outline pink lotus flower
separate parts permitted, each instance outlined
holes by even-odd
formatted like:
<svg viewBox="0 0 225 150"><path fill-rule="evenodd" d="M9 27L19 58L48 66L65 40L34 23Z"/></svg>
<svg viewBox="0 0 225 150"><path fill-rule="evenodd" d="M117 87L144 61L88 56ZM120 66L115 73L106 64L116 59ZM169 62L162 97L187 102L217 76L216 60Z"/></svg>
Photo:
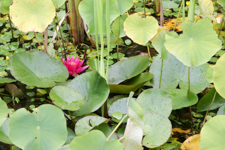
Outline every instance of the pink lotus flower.
<svg viewBox="0 0 225 150"><path fill-rule="evenodd" d="M76 57L75 60L73 56L71 58L68 56L67 55L67 59L65 62L65 59L62 59L63 63L67 68L69 73L69 75L77 76L77 74L83 71L89 67L88 65L83 67L80 67L83 65L84 61L85 60L80 61L80 58Z"/></svg>

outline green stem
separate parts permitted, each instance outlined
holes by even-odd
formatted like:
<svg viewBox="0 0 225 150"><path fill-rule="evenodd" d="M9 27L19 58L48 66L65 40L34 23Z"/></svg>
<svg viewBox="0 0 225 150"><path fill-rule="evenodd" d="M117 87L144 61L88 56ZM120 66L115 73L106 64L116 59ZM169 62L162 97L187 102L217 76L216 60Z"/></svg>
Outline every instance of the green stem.
<svg viewBox="0 0 225 150"><path fill-rule="evenodd" d="M190 89L190 65L188 68L188 90L187 90L189 93Z"/></svg>
<svg viewBox="0 0 225 150"><path fill-rule="evenodd" d="M117 61L119 61L119 44L117 44ZM119 40L120 28L120 15L119 18L119 27L118 34L118 38Z"/></svg>
<svg viewBox="0 0 225 150"><path fill-rule="evenodd" d="M126 137L124 135L123 137L122 137L119 139L117 140L120 141L122 140Z"/></svg>
<svg viewBox="0 0 225 150"><path fill-rule="evenodd" d="M107 142L110 138L118 128L122 123L123 121L128 115L125 115L117 125L109 136L108 135Z"/></svg>
<svg viewBox="0 0 225 150"><path fill-rule="evenodd" d="M110 47L111 49L110 44L110 5L109 0L106 0L106 28L107 42L107 61L106 70L106 74L105 78L107 82L108 85L108 77L109 63L109 57ZM118 51L117 54L118 56ZM105 110L107 107L106 105L106 107Z"/></svg>
<svg viewBox="0 0 225 150"><path fill-rule="evenodd" d="M149 47L148 42L147 44L147 48L149 57L151 61L152 61L152 60Z"/></svg>
<svg viewBox="0 0 225 150"><path fill-rule="evenodd" d="M145 19L146 17L146 12L145 8L146 0L143 0L144 13Z"/></svg>
<svg viewBox="0 0 225 150"><path fill-rule="evenodd" d="M206 119L206 118L211 107L215 99L217 92L215 91L212 101L206 113L204 118L203 125L204 126Z"/></svg>
<svg viewBox="0 0 225 150"><path fill-rule="evenodd" d="M177 25L178 19L180 15L181 10L183 3L184 0L182 0L181 4L177 17L173 31L175 31ZM184 10L184 9L183 8L183 10ZM183 21L184 21L184 20L183 19Z"/></svg>
<svg viewBox="0 0 225 150"><path fill-rule="evenodd" d="M97 6L97 2L98 1L94 0L94 17L95 31L96 46L97 54L97 65L96 69L99 73L99 64L100 60L99 53L99 44L98 33L99 35L98 30L98 21L97 8L98 10Z"/></svg>
<svg viewBox="0 0 225 150"><path fill-rule="evenodd" d="M76 124L72 117L71 112L68 110L70 118L74 125Z"/></svg>
<svg viewBox="0 0 225 150"><path fill-rule="evenodd" d="M11 32L12 36L12 39L14 37L13 32L11 20L9 14L8 15L8 16L10 27Z"/></svg>
<svg viewBox="0 0 225 150"><path fill-rule="evenodd" d="M195 0L190 0L190 2L188 14L188 20L194 22L195 8Z"/></svg>
<svg viewBox="0 0 225 150"><path fill-rule="evenodd" d="M183 5L183 23L185 20L185 0L182 0L182 4L180 5Z"/></svg>
<svg viewBox="0 0 225 150"><path fill-rule="evenodd" d="M44 38L42 34L43 33L39 33L41 34L42 42L44 46L44 52L47 53L47 48L45 44L43 43L45 43Z"/></svg>
<svg viewBox="0 0 225 150"><path fill-rule="evenodd" d="M59 45L62 52L62 45L61 46L62 43L62 41L60 40L57 29L57 25L55 19L53 20L55 21L53 21L55 25L55 31L57 35L57 38L60 44ZM61 55L63 56L63 54ZM63 58L64 57L62 57L62 58ZM60 41L61 41L61 42L60 42Z"/></svg>
<svg viewBox="0 0 225 150"><path fill-rule="evenodd" d="M159 89L161 88L161 82L162 78L163 66L163 62L164 62L162 58L161 70L160 75L160 76Z"/></svg>
<svg viewBox="0 0 225 150"><path fill-rule="evenodd" d="M44 51L42 48L42 46L37 37L35 32L34 31L34 35L42 51Z"/></svg>

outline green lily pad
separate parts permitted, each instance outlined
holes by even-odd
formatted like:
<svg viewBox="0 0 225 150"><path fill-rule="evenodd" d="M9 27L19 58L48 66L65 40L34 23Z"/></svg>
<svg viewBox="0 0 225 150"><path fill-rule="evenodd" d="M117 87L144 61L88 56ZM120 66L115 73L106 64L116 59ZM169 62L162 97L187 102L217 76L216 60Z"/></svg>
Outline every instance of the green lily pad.
<svg viewBox="0 0 225 150"><path fill-rule="evenodd" d="M87 114L91 112L95 111L102 106L108 97L109 93L109 88L107 84L105 79L99 75L96 71L91 71L78 76L70 82L67 86L77 91L82 95L83 95L85 99L85 103L78 111L74 112L74 115L81 116L79 115Z"/></svg>
<svg viewBox="0 0 225 150"><path fill-rule="evenodd" d="M97 126L107 121L107 119L102 117L96 116L88 116L84 117L77 121L76 126L75 124L75 129L76 135L84 135L86 134L92 129L96 126Z"/></svg>
<svg viewBox="0 0 225 150"><path fill-rule="evenodd" d="M0 84L11 83L12 82L16 82L16 80L7 78L1 78L0 76Z"/></svg>
<svg viewBox="0 0 225 150"><path fill-rule="evenodd" d="M56 85L55 81L56 82L65 82L69 75L66 67L60 62L56 59L43 52L36 51L34 52L25 52L17 53L12 57L10 58L9 63L9 67L12 74L15 78L25 84L40 87L51 87Z"/></svg>
<svg viewBox="0 0 225 150"><path fill-rule="evenodd" d="M125 130L123 143L125 150L143 150L142 144L143 130L138 124L134 123L129 119L128 119L126 128Z"/></svg>
<svg viewBox="0 0 225 150"><path fill-rule="evenodd" d="M64 4L66 0L52 0L53 3L56 9L60 7Z"/></svg>
<svg viewBox="0 0 225 150"><path fill-rule="evenodd" d="M225 54L223 54L218 60L214 68L213 73L213 79L215 88L218 93L224 98L225 98L225 83L224 85L225 81L224 75L225 69Z"/></svg>
<svg viewBox="0 0 225 150"><path fill-rule="evenodd" d="M62 109L67 110L76 111L74 110L79 110L81 105L83 105L85 104L84 100L85 101L84 97L78 92L71 88L64 86L56 86L51 90L49 94L51 99L52 99L53 103L54 103Z"/></svg>
<svg viewBox="0 0 225 150"><path fill-rule="evenodd" d="M144 111L145 115L146 113L155 112L156 112L163 115L167 117L169 116L172 110L172 100L169 95L165 92L159 89L148 89L143 92L138 96L137 101Z"/></svg>
<svg viewBox="0 0 225 150"><path fill-rule="evenodd" d="M225 7L225 1L223 0L217 0L218 5L219 3L224 9Z"/></svg>
<svg viewBox="0 0 225 150"><path fill-rule="evenodd" d="M34 109L33 113L31 113L23 108L18 110L10 117L9 126L9 132L10 138L13 144L14 144L20 148L26 150L44 150L57 149L61 147L65 142L67 138L67 134L66 121L64 114L60 109L54 106L47 104L46 104Z"/></svg>
<svg viewBox="0 0 225 150"><path fill-rule="evenodd" d="M175 89L178 85L179 84L181 89L187 89L188 87L188 67L184 65L175 57L171 54L168 59L164 60L163 61L163 67L161 85L161 89L166 91L170 89ZM209 84L205 77L208 69L209 68L207 64L204 64L200 66L192 66L190 69L190 77L191 91L194 93L198 93L205 89ZM153 80L153 84L152 84L154 88L158 88L159 87L160 75L162 60L158 56L156 57L155 57L151 65L150 72L154 75Z"/></svg>
<svg viewBox="0 0 225 150"><path fill-rule="evenodd" d="M65 145L69 144L70 144L72 140L76 137L76 133L75 135L74 131L67 127L67 131L68 135L67 133L67 139L65 143ZM70 145L68 145L68 146L69 146Z"/></svg>
<svg viewBox="0 0 225 150"><path fill-rule="evenodd" d="M171 122L170 122L168 118L158 113L154 112L150 113L148 113L144 115L143 120L145 124L150 126L150 130L145 134L147 134L143 139L143 145L149 148L154 148L159 146L165 143L169 138L171 134L172 128Z"/></svg>
<svg viewBox="0 0 225 150"><path fill-rule="evenodd" d="M133 0L127 0L125 1L117 0L119 9L120 10L120 14L122 15L130 9L133 5Z"/></svg>
<svg viewBox="0 0 225 150"><path fill-rule="evenodd" d="M212 102L213 98L216 91L215 88L212 88L208 93L201 98L197 106L197 112L207 111L209 107L210 107L210 110L213 110L218 108L223 104L225 104L225 99L222 97L217 93L216 94L213 104ZM212 105L210 104L212 103ZM211 108L210 106L211 105Z"/></svg>
<svg viewBox="0 0 225 150"><path fill-rule="evenodd" d="M216 52L220 50L222 42L218 39L218 35L216 33L213 29L213 24L207 19L204 19L200 20L196 23L192 23L187 21L183 22L181 26L183 30L183 34L181 34L179 38L175 38L167 35L165 36L166 40L165 44L164 44L167 50L171 53L186 66L198 66L203 64L210 60L212 56L216 54Z"/></svg>
<svg viewBox="0 0 225 150"><path fill-rule="evenodd" d="M6 119L2 125L1 124L0 131L0 141L8 144L12 144L12 143L9 136L9 128L8 127L9 119Z"/></svg>
<svg viewBox="0 0 225 150"><path fill-rule="evenodd" d="M151 73L147 72L143 73L133 78L132 78L124 83L118 84L113 84L109 85L110 91L110 93L115 93L128 94L132 91L134 92L139 88L145 83L153 78L153 75Z"/></svg>
<svg viewBox="0 0 225 150"><path fill-rule="evenodd" d="M213 81L213 70L215 66L216 65L210 65L208 69L206 74L206 78L209 83L212 83Z"/></svg>
<svg viewBox="0 0 225 150"><path fill-rule="evenodd" d="M1 0L0 3L0 12L4 15L9 13L9 8L12 2L12 0Z"/></svg>
<svg viewBox="0 0 225 150"><path fill-rule="evenodd" d="M225 115L225 103L218 109L217 114L218 115Z"/></svg>
<svg viewBox="0 0 225 150"><path fill-rule="evenodd" d="M214 21L216 21L216 19L213 15L214 11L214 6L212 1L210 0L198 0L199 2L199 4L200 8L199 6L202 15Z"/></svg>
<svg viewBox="0 0 225 150"><path fill-rule="evenodd" d="M44 32L44 31L48 25L52 22L56 14L54 5L52 1L53 0L34 0L30 1L26 0L13 0L13 2L11 6L10 7L10 12L9 12L11 19L15 26L17 26L20 31L23 32Z"/></svg>
<svg viewBox="0 0 225 150"><path fill-rule="evenodd" d="M122 150L124 149L122 144L118 141L116 140L106 141L106 137L105 136L102 132L97 130L94 130L85 135L75 137L73 141L71 143L69 147L69 150L103 150Z"/></svg>
<svg viewBox="0 0 225 150"><path fill-rule="evenodd" d="M119 37L123 37L126 36L126 35L123 28L123 24L125 20L127 17L128 16L123 15L125 16L121 16L117 17L117 18L112 24L112 30L113 34L118 36L119 33Z"/></svg>
<svg viewBox="0 0 225 150"><path fill-rule="evenodd" d="M149 63L149 58L146 56L133 56L135 57L130 57L126 59L123 59L123 60L116 63L112 65L109 69L109 84L118 84L122 82L135 76L136 76L141 73L148 67Z"/></svg>
<svg viewBox="0 0 225 150"><path fill-rule="evenodd" d="M107 123L103 123L101 124L98 126L97 126L92 130L98 130L102 131L105 135L107 137L111 134L112 130ZM115 132L110 138L109 140L117 140L118 139L116 135L115 136Z"/></svg>
<svg viewBox="0 0 225 150"><path fill-rule="evenodd" d="M3 122L7 119L7 116L9 112L9 110L6 103L0 98L0 126L1 126Z"/></svg>
<svg viewBox="0 0 225 150"><path fill-rule="evenodd" d="M127 36L129 37L135 42L141 45L144 45L156 35L158 30L158 22L155 18L151 16L147 16L146 18L142 18L137 14L133 14L128 16L124 23L124 30Z"/></svg>
<svg viewBox="0 0 225 150"><path fill-rule="evenodd" d="M122 98L117 100L111 104L108 110L108 114L109 116L113 116L113 113L118 112L119 112L124 115L127 114L127 102L128 98Z"/></svg>
<svg viewBox="0 0 225 150"><path fill-rule="evenodd" d="M198 102L198 98L197 95L191 92L187 93L187 90L179 89L173 89L165 91L169 94L172 99L172 104L173 110L174 110L186 107L191 106L197 103Z"/></svg>
<svg viewBox="0 0 225 150"><path fill-rule="evenodd" d="M95 29L94 20L95 19L94 14L95 14L94 9L95 11L94 5L94 1L92 0L84 0L80 2L78 9L80 14L83 19L87 24L89 28L89 34L93 34L95 33ZM120 10L118 6L117 0L110 0L109 2L110 20L110 25L120 14ZM103 12L104 16L103 16L105 23L106 21L106 0L103 0ZM106 28L104 25L103 31L104 33L106 32ZM98 9L100 8L95 8Z"/></svg>
<svg viewBox="0 0 225 150"><path fill-rule="evenodd" d="M219 115L214 117L207 122L206 123L203 127L200 134L201 137L200 142L200 150L220 150L224 149L224 145L225 137L224 138L225 130L225 115Z"/></svg>

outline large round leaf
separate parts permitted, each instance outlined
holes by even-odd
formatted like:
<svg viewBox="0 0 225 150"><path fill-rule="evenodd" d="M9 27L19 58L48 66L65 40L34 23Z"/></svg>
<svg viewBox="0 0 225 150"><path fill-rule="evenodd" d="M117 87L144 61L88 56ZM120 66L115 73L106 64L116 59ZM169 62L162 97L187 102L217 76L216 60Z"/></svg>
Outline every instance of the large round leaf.
<svg viewBox="0 0 225 150"><path fill-rule="evenodd" d="M161 85L161 89L166 90L164 91L171 89L175 89L179 83L181 89L187 89L188 87L188 67L182 64L177 58L172 55L171 54L167 60L163 60L163 67ZM191 91L194 93L198 93L205 89L208 85L209 84L205 77L208 69L209 68L207 64L204 64L200 66L192 66L190 69L190 77ZM162 60L158 56L156 57L155 57L151 66L150 71L154 76L153 79L153 87L158 89L159 85L160 77Z"/></svg>
<svg viewBox="0 0 225 150"><path fill-rule="evenodd" d="M172 110L172 100L169 95L165 92L159 89L148 89L143 92L138 96L137 101L143 109L144 111L144 113L155 112L156 112L163 115L167 117L169 116Z"/></svg>
<svg viewBox="0 0 225 150"><path fill-rule="evenodd" d="M77 121L76 126L75 124L75 129L76 135L84 135L86 134L92 129L96 126L97 126L103 123L103 122L107 122L107 119L102 117L96 116L88 116L84 117Z"/></svg>
<svg viewBox="0 0 225 150"><path fill-rule="evenodd" d="M214 30L213 29L213 24L207 19L202 19L204 20L200 20L196 23L193 23L186 21L182 23L183 34L181 34L179 38L176 38L166 35L166 40L165 44L164 44L167 50L171 53L186 66L198 66L203 64L210 60L211 57L219 50L220 50L222 42L217 38L218 36Z"/></svg>
<svg viewBox="0 0 225 150"><path fill-rule="evenodd" d="M127 81L125 82L127 83L121 84L113 84L109 85L110 91L110 93L115 93L128 94L132 91L134 92L139 88L145 83L154 77L153 76L151 73L147 72L140 74L137 76Z"/></svg>
<svg viewBox="0 0 225 150"><path fill-rule="evenodd" d="M201 135L200 144L200 150L222 150L224 149L225 133L225 115L218 115L220 116L216 116L209 120L203 127L200 134Z"/></svg>
<svg viewBox="0 0 225 150"><path fill-rule="evenodd" d="M79 116L80 115L86 114L92 112L96 110L102 106L106 100L109 94L109 88L104 78L100 76L97 72L93 71L92 72L88 72L81 75L80 75L71 81L67 86L77 91L82 95L83 95L86 101L85 100L85 105L81 106L81 109L75 112L74 114Z"/></svg>
<svg viewBox="0 0 225 150"><path fill-rule="evenodd" d="M14 56L10 58L9 65L10 70L13 76L18 80L25 84L31 85L39 87L51 87L56 85L55 81L56 82L65 82L69 75L66 67L56 59L47 54L43 52L36 51L34 52L23 52L15 54Z"/></svg>
<svg viewBox="0 0 225 150"><path fill-rule="evenodd" d="M135 42L141 45L144 45L157 34L158 28L158 22L154 17L150 16L151 17L147 16L146 18L143 18L137 14L132 15L128 16L124 23L124 30L127 36L129 37Z"/></svg>
<svg viewBox="0 0 225 150"><path fill-rule="evenodd" d="M85 104L84 102L85 100L83 96L78 92L71 88L64 86L56 86L50 91L49 95L53 102L58 106L63 109L68 110L74 111L80 109L80 106Z"/></svg>
<svg viewBox="0 0 225 150"><path fill-rule="evenodd" d="M224 8L225 8L225 1L223 0L217 0L218 3Z"/></svg>
<svg viewBox="0 0 225 150"><path fill-rule="evenodd" d="M95 32L94 18L95 20L94 13L95 15L94 9L95 11L94 5L94 1L92 0L84 0L80 2L78 9L81 16L87 24L89 28L89 34L95 34L96 30ZM109 0L110 22L111 24L120 14L120 9L119 9L117 0ZM104 17L103 15L104 23L106 20L106 0L103 0L103 11ZM103 32L106 32L106 28L104 25ZM95 8L98 9L100 8Z"/></svg>
<svg viewBox="0 0 225 150"><path fill-rule="evenodd" d="M201 14L210 19L214 21L216 21L216 19L213 15L214 11L214 5L212 1L213 0L198 0L200 8Z"/></svg>
<svg viewBox="0 0 225 150"><path fill-rule="evenodd" d="M54 4L55 8L59 8L60 7L64 4L66 0L52 0L52 1Z"/></svg>
<svg viewBox="0 0 225 150"><path fill-rule="evenodd" d="M3 14L8 14L9 12L9 8L12 2L12 0L1 0L0 3L0 12Z"/></svg>
<svg viewBox="0 0 225 150"><path fill-rule="evenodd" d="M42 105L34 110L33 113L31 113L23 108L16 111L11 117L9 123L9 133L12 143L24 150L51 150L60 148L65 142L67 138L67 134L66 121L64 114L60 109L54 106L47 104L46 105Z"/></svg>
<svg viewBox="0 0 225 150"><path fill-rule="evenodd" d="M143 141L143 145L150 148L154 148L159 146L165 143L169 138L171 134L172 128L171 122L170 122L168 118L158 113L154 112L150 113L148 113L144 115L143 120L145 124L150 126L150 130L145 134L148 134L144 137Z"/></svg>
<svg viewBox="0 0 225 150"><path fill-rule="evenodd" d="M128 98L122 98L117 100L111 104L108 110L108 114L109 116L113 116L113 113L118 112L120 112L122 114L127 114L127 102Z"/></svg>
<svg viewBox="0 0 225 150"><path fill-rule="evenodd" d="M6 103L0 98L0 126L1 126L3 122L7 119L7 116L9 112L9 110Z"/></svg>
<svg viewBox="0 0 225 150"><path fill-rule="evenodd" d="M124 0L126 1L121 0L117 0L120 11L121 16L122 15L133 6L133 0Z"/></svg>
<svg viewBox="0 0 225 150"><path fill-rule="evenodd" d="M9 119L6 119L2 125L1 124L0 131L0 141L8 144L12 144L12 143L9 136L9 128L8 127Z"/></svg>
<svg viewBox="0 0 225 150"><path fill-rule="evenodd" d="M149 63L149 58L146 56L133 56L135 57L131 57L118 62L112 65L109 69L109 84L117 84L123 82L123 81L131 78L141 73L148 67Z"/></svg>
<svg viewBox="0 0 225 150"><path fill-rule="evenodd" d="M105 136L102 132L97 130L94 130L83 136L78 136L74 138L74 139L71 143L69 147L69 150L123 150L123 146L120 142L116 140L106 141L106 137Z"/></svg>
<svg viewBox="0 0 225 150"><path fill-rule="evenodd" d="M179 109L185 107L191 106L197 103L198 102L198 98L196 94L195 94L190 91L191 92L187 92L187 90L179 89L171 89L166 91L170 96L172 99L172 104L173 110Z"/></svg>
<svg viewBox="0 0 225 150"><path fill-rule="evenodd" d="M13 2L11 6L10 7L10 14L12 22L16 25L21 32L44 32L44 31L48 25L52 22L55 16L55 8L53 3L52 0L13 0Z"/></svg>
<svg viewBox="0 0 225 150"><path fill-rule="evenodd" d="M224 75L225 73L225 54L223 54L218 60L213 70L213 79L215 88L218 93L224 98L225 98L225 83L224 85L225 81Z"/></svg>

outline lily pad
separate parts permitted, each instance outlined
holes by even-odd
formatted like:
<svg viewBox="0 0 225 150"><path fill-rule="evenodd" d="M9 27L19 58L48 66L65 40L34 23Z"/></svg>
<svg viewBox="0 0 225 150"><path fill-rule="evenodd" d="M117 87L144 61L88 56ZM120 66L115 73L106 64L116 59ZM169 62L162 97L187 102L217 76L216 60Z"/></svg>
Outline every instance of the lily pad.
<svg viewBox="0 0 225 150"><path fill-rule="evenodd" d="M34 110L33 113L31 113L23 108L18 110L10 117L9 126L9 132L10 138L13 144L14 144L20 148L26 150L44 150L57 149L61 147L65 142L67 138L67 134L66 121L64 114L60 109L54 106L47 104L46 105L42 105Z"/></svg>
<svg viewBox="0 0 225 150"><path fill-rule="evenodd" d="M103 122L107 122L107 119L102 117L96 116L88 116L84 117L79 120L78 121L75 126L75 129L76 135L84 135L86 134L92 129L96 126L97 126L103 123Z"/></svg>
<svg viewBox="0 0 225 150"><path fill-rule="evenodd" d="M179 89L173 89L165 91L169 94L172 99L172 104L173 110L174 110L186 107L191 106L197 103L198 102L198 98L197 95L191 92L188 93L187 90Z"/></svg>
<svg viewBox="0 0 225 150"><path fill-rule="evenodd" d="M196 23L192 23L187 21L183 22L181 26L183 30L183 34L181 34L179 38L176 38L166 35L166 40L165 44L164 44L167 50L171 53L186 66L198 66L203 64L210 60L212 56L216 54L216 52L220 50L222 42L218 39L218 35L216 33L213 29L213 24L207 19L203 19L201 20L200 20Z"/></svg>
<svg viewBox="0 0 225 150"><path fill-rule="evenodd" d="M224 98L225 98L225 83L224 85L225 81L224 75L225 73L225 54L223 54L218 60L214 68L213 73L213 79L215 88L218 93Z"/></svg>
<svg viewBox="0 0 225 150"><path fill-rule="evenodd" d="M220 150L224 149L224 145L225 137L224 138L225 130L225 115L219 115L214 117L207 122L206 123L203 127L200 134L201 137L200 142L200 150Z"/></svg>
<svg viewBox="0 0 225 150"><path fill-rule="evenodd" d="M149 63L149 58L146 56L133 56L135 57L130 57L126 59L123 59L123 60L116 63L112 65L109 69L109 84L118 84L122 82L135 76L136 76L141 73L148 67Z"/></svg>
<svg viewBox="0 0 225 150"><path fill-rule="evenodd" d="M218 5L219 3L224 9L225 7L225 1L223 0L217 0Z"/></svg>
<svg viewBox="0 0 225 150"><path fill-rule="evenodd" d="M65 110L69 110L74 111L80 109L80 106L85 104L85 100L83 96L78 92L71 88L64 86L56 86L49 92L50 97L55 104L61 108Z"/></svg>
<svg viewBox="0 0 225 150"><path fill-rule="evenodd" d="M175 57L171 54L167 60L163 60L163 67L161 85L161 89L165 90L166 91L170 89L175 89L178 85L179 84L181 89L187 89L188 87L188 67L184 65ZM190 77L191 91L194 93L198 93L205 89L209 84L205 77L208 69L209 68L207 64L204 64L200 66L192 66L190 69ZM151 65L151 67L150 72L154 75L153 80L153 87L155 88L159 88L160 75L162 60L159 56L155 57Z"/></svg>
<svg viewBox="0 0 225 150"><path fill-rule="evenodd" d="M77 91L82 95L83 95L85 99L85 103L78 111L74 112L74 115L81 116L79 115L87 114L91 112L95 111L102 106L108 97L109 93L109 88L107 84L105 79L99 75L96 71L91 71L78 76L70 82L67 86Z"/></svg>
<svg viewBox="0 0 225 150"><path fill-rule="evenodd" d="M8 127L9 119L6 119L2 125L1 124L0 131L0 141L8 144L12 144L12 143L9 136L9 128Z"/></svg>
<svg viewBox="0 0 225 150"><path fill-rule="evenodd" d="M111 104L108 110L108 114L109 116L113 116L113 113L118 112L119 112L124 115L127 114L127 102L128 98L122 98L117 100Z"/></svg>
<svg viewBox="0 0 225 150"><path fill-rule="evenodd" d="M12 2L12 0L1 0L0 3L0 12L4 15L9 13L9 8Z"/></svg>
<svg viewBox="0 0 225 150"><path fill-rule="evenodd" d="M128 16L123 15L125 16L121 16L117 17L117 18L112 24L112 30L113 34L117 35L117 37L119 33L119 37L123 37L126 36L126 35L123 28L123 24L125 20L127 17Z"/></svg>
<svg viewBox="0 0 225 150"><path fill-rule="evenodd" d="M169 95L165 92L159 89L148 89L143 92L138 96L137 101L144 111L145 115L146 113L155 112L156 112L163 115L167 117L169 116L172 110L172 100Z"/></svg>
<svg viewBox="0 0 225 150"><path fill-rule="evenodd" d="M200 8L199 6L202 15L214 21L216 21L216 19L213 15L214 11L214 6L212 0L198 0L199 4Z"/></svg>
<svg viewBox="0 0 225 150"><path fill-rule="evenodd" d="M206 78L209 83L212 83L213 81L213 70L215 66L216 65L210 65L208 69L206 74Z"/></svg>
<svg viewBox="0 0 225 150"><path fill-rule="evenodd" d="M129 119L128 119L126 128L125 130L123 144L125 148L125 150L143 150L142 144L143 130L139 125L134 123Z"/></svg>
<svg viewBox="0 0 225 150"><path fill-rule="evenodd" d="M53 3L56 9L60 7L64 4L66 0L52 0Z"/></svg>
<svg viewBox="0 0 225 150"><path fill-rule="evenodd" d="M155 18L151 16L147 16L146 18L142 18L136 13L137 14L129 15L127 18L124 23L124 30L127 36L129 37L135 42L141 45L144 45L157 34L158 30L158 22Z"/></svg>
<svg viewBox="0 0 225 150"><path fill-rule="evenodd" d="M9 67L12 74L15 78L25 84L40 87L51 87L56 85L55 81L56 82L65 82L69 75L66 67L60 62L56 59L43 52L35 51L33 52L23 52L15 54L14 56L10 58L9 63Z"/></svg>
<svg viewBox="0 0 225 150"><path fill-rule="evenodd" d="M79 136L78 136L72 141L69 147L69 150L103 150L122 150L124 149L123 146L119 141L115 140L107 141L105 136L102 132L97 130L94 130L85 135Z"/></svg>
<svg viewBox="0 0 225 150"><path fill-rule="evenodd" d="M54 5L52 1L53 0L31 0L33 1L27 0L13 0L13 2L11 6L10 7L10 12L9 12L11 19L15 26L17 26L20 31L23 32L44 32L44 31L48 25L52 22L56 14Z"/></svg>
<svg viewBox="0 0 225 150"><path fill-rule="evenodd" d="M0 98L0 126L1 126L3 122L7 119L7 116L9 112L9 110L6 103Z"/></svg>
<svg viewBox="0 0 225 150"><path fill-rule="evenodd" d="M207 111L210 106L210 110L213 110L218 108L223 104L225 104L225 99L222 97L217 93L216 94L213 104L212 102L213 98L216 91L215 88L212 88L208 93L201 98L197 106L197 112ZM212 103L212 106L211 104Z"/></svg>
<svg viewBox="0 0 225 150"><path fill-rule="evenodd" d="M7 78L1 78L0 76L0 84L11 83L12 82L16 82L16 80Z"/></svg>
<svg viewBox="0 0 225 150"><path fill-rule="evenodd" d="M147 72L146 72L144 73L143 73L129 80L124 83L118 84L113 84L109 85L110 91L110 93L115 93L128 94L132 91L134 92L139 88L145 83L153 78L153 75L151 73Z"/></svg>
<svg viewBox="0 0 225 150"><path fill-rule="evenodd" d="M151 112L153 113L148 113L144 115L143 120L145 124L150 126L150 130L145 134L147 134L143 139L143 145L149 148L154 148L159 146L165 143L169 138L171 134L172 128L171 122L170 122L168 118L156 112Z"/></svg>
<svg viewBox="0 0 225 150"><path fill-rule="evenodd" d="M218 115L225 115L225 103L218 109L217 114Z"/></svg>

